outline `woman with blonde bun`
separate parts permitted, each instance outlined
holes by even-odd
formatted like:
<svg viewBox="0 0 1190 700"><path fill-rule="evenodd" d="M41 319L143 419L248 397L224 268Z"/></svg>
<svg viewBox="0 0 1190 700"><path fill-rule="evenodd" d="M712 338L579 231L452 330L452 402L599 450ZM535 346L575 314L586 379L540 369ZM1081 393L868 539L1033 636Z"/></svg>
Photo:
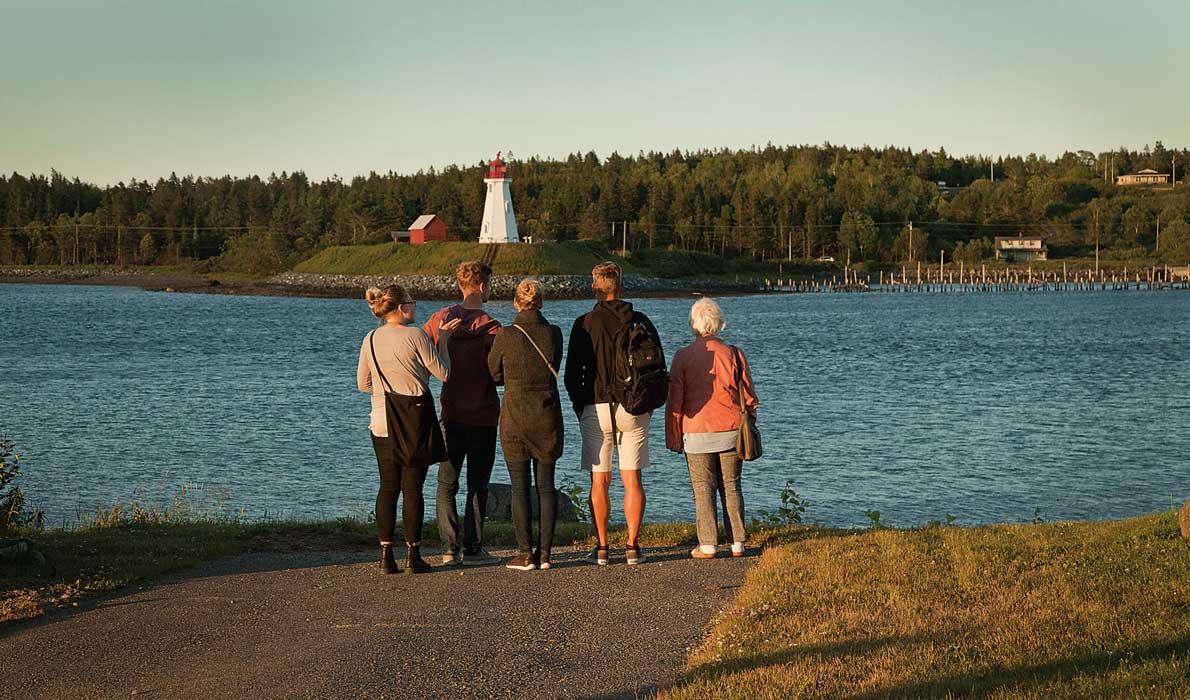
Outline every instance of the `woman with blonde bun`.
<svg viewBox="0 0 1190 700"><path fill-rule="evenodd" d="M519 553L505 565L517 570L549 569L556 513L555 466L563 450L563 425L557 381L562 359L562 334L559 327L549 323L542 314L542 285L535 280L526 278L517 286L514 303L517 314L512 324L499 330L488 357L488 368L494 382L506 388L499 423L499 437L510 477L512 492L512 517ZM539 535L533 539L530 489L535 480L540 508Z"/></svg>
<svg viewBox="0 0 1190 700"><path fill-rule="evenodd" d="M380 572L390 574L400 571L393 553L397 500L403 494L403 533L406 543L405 574L426 573L431 567L420 557L420 542L424 511L422 491L429 465L445 459L445 448L428 385L430 375L444 382L450 374L448 344L459 321L448 322L439 327L437 347L422 330L413 325L415 302L400 285L391 285L382 289L370 287L364 296L373 313L382 322L380 327L367 334L361 346L357 371L357 384L360 391L371 394L370 431L379 469L380 480L375 513L381 550Z"/></svg>

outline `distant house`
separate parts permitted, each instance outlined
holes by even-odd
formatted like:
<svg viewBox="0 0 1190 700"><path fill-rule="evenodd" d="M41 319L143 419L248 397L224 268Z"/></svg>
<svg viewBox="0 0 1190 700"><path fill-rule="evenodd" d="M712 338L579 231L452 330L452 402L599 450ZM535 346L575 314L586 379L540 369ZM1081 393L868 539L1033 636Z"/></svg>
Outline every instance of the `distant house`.
<svg viewBox="0 0 1190 700"><path fill-rule="evenodd" d="M949 200L958 194L963 188L955 185L948 186L945 181L937 181L937 189L944 199Z"/></svg>
<svg viewBox="0 0 1190 700"><path fill-rule="evenodd" d="M1160 173L1151 169L1146 169L1133 174L1121 175L1116 177L1116 185L1121 186L1137 186L1169 184L1171 180L1171 175Z"/></svg>
<svg viewBox="0 0 1190 700"><path fill-rule="evenodd" d="M1048 248L1041 237L1029 237L1020 236L1016 237L996 237L995 242L995 259L1002 259L1008 262L1030 262L1036 260L1046 260L1048 255Z"/></svg>
<svg viewBox="0 0 1190 700"><path fill-rule="evenodd" d="M441 241L447 240L447 231L445 223L434 214L426 214L419 217L409 228L409 242L415 245L422 244L430 240Z"/></svg>

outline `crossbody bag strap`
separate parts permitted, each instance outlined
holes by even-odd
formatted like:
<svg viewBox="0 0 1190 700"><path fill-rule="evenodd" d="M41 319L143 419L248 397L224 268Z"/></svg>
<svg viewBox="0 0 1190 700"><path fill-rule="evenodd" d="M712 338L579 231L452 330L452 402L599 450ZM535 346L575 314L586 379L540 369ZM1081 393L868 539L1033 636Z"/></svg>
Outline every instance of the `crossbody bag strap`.
<svg viewBox="0 0 1190 700"><path fill-rule="evenodd" d="M557 380L559 377L559 373L554 367L535 341L531 337L525 329L516 324L512 324L513 327L520 331L533 347L541 358L545 363L547 367Z"/></svg>
<svg viewBox="0 0 1190 700"><path fill-rule="evenodd" d="M376 354L374 346L374 335L376 331L372 331L369 335L369 345L371 352L373 364L387 392L393 393L391 386L387 380L380 367Z"/></svg>

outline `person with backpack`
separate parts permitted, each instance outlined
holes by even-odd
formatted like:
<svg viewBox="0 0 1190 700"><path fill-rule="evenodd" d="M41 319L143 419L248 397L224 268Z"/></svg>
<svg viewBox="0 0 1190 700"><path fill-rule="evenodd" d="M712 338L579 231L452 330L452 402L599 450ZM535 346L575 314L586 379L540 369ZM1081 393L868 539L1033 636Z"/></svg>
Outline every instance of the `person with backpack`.
<svg viewBox="0 0 1190 700"><path fill-rule="evenodd" d="M690 553L696 560L716 557L718 538L715 492L722 486L724 517L731 539L731 554L741 558L745 552L744 510L741 487L742 459L754 459L738 446L744 421L754 420L759 405L747 360L740 349L721 340L719 334L726 325L722 310L713 299L703 298L693 304L689 314L689 324L695 336L694 342L677 351L673 359L666 413L666 447L672 451L685 453L694 497L698 545Z"/></svg>
<svg viewBox="0 0 1190 700"><path fill-rule="evenodd" d="M434 342L438 341L437 328L456 319L460 321L449 346L451 373L441 390L442 424L448 456L439 466L436 502L443 565L482 565L498 562L483 548L482 537L489 482L495 459L500 404L495 385L488 371L488 355L501 324L486 313L484 306L490 295L490 267L479 261L467 261L457 265L456 278L463 302L439 310L430 317L423 329ZM455 500L464 463L466 467L466 504L461 528Z"/></svg>
<svg viewBox="0 0 1190 700"><path fill-rule="evenodd" d="M507 568L518 570L549 569L556 516L557 496L554 483L555 464L563 452L564 431L557 379L562 360L562 332L558 326L548 323L542 313L542 285L534 279L520 281L515 293L514 307L517 312L512 324L499 331L488 358L489 371L496 384L505 386L499 427L500 441L510 477L512 495L511 512L518 554L506 563ZM530 490L534 480L540 508L539 537L534 541Z"/></svg>
<svg viewBox="0 0 1190 700"><path fill-rule="evenodd" d="M592 311L575 320L569 339L564 381L572 405L579 418L583 465L591 474L590 506L599 541L586 559L601 566L609 563L608 526L610 515L609 489L614 452L616 456L624 489L624 511L627 524L626 563L639 564L646 558L637 541L646 501L640 472L649 465L648 430L652 410L664 405L668 390L668 376L659 335L650 319L621 298L624 291L620 266L606 261L592 269L592 285L597 301Z"/></svg>

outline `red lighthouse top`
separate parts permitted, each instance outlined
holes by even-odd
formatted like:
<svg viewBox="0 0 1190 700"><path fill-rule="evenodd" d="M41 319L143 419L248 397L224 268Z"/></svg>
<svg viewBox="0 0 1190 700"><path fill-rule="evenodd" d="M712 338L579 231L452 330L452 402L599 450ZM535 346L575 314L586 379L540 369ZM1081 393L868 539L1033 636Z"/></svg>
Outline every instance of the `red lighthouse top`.
<svg viewBox="0 0 1190 700"><path fill-rule="evenodd" d="M490 161L487 179L503 179L506 177L507 167L505 163L500 157L501 152L498 152L496 158Z"/></svg>

